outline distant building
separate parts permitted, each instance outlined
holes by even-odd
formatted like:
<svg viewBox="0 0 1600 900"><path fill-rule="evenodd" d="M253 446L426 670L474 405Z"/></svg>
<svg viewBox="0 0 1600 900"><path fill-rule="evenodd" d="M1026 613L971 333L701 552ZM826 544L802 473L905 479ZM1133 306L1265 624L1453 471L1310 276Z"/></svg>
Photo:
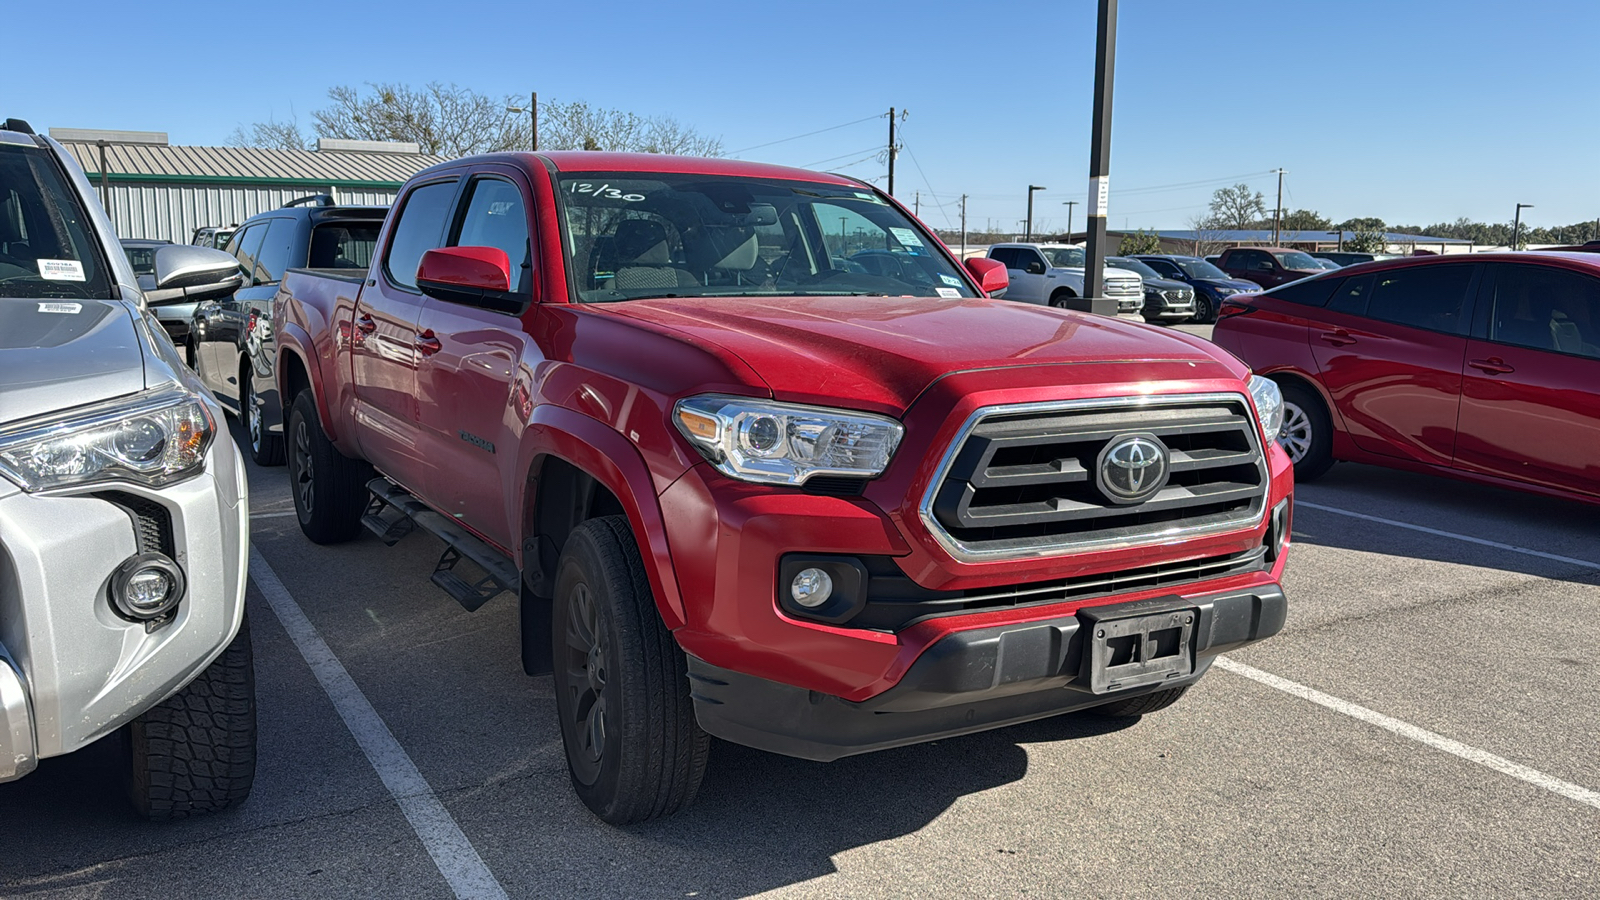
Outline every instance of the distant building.
<svg viewBox="0 0 1600 900"><path fill-rule="evenodd" d="M1248 246L1273 246L1273 232L1269 229L1253 230L1156 230L1152 232L1160 239L1163 253L1194 255L1198 249L1209 255L1227 247ZM1477 249L1470 240L1390 232L1385 234L1386 253L1410 255L1419 251L1438 255L1470 253ZM1354 232L1294 230L1280 229L1277 245L1311 252L1340 250ZM1125 235L1136 235L1139 231L1107 231L1114 248ZM1081 241L1082 235L1074 235Z"/></svg>
<svg viewBox="0 0 1600 900"><path fill-rule="evenodd" d="M311 194L331 193L339 204L390 205L402 184L413 174L446 158L422 154L416 144L320 139L316 151L169 145L166 133L51 128L49 133L75 157L97 190L119 236L189 242L197 227L236 225L254 214L283 206L285 202Z"/></svg>

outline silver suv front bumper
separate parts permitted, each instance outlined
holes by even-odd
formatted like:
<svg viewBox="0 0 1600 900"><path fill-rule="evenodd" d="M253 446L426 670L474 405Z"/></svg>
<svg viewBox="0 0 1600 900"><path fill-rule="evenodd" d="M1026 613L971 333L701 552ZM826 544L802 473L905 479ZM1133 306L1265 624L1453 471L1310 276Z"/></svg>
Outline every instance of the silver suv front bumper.
<svg viewBox="0 0 1600 900"><path fill-rule="evenodd" d="M28 494L0 478L0 782L24 776L42 759L71 752L105 736L183 688L221 653L238 631L243 617L249 523L244 468L237 449L224 431L214 443L201 476L158 490L115 483L46 494ZM110 493L158 504L169 516L174 559L184 570L188 587L172 621L152 630L116 615L108 600L108 582L116 567L138 551L137 525L127 510L105 498Z"/></svg>

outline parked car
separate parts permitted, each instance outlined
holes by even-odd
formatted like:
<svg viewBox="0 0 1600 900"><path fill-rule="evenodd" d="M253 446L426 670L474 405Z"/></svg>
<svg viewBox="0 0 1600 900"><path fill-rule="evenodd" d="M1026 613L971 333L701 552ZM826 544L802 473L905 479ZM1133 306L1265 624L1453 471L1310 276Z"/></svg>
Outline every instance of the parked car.
<svg viewBox="0 0 1600 900"><path fill-rule="evenodd" d="M1289 534L1290 461L1270 437L1279 432L1277 387L1210 343L1110 318L988 298L1008 283L1005 266L989 258L959 262L894 199L861 180L738 161L588 152L472 156L426 169L402 187L369 270L290 270L274 303L275 376L288 403L288 473L301 530L318 544L349 540L364 527L392 544L419 526L447 544L432 581L469 610L506 591L519 598L524 670L554 675L555 707L574 789L604 821L625 824L674 812L696 795L711 737L820 761L1085 709L1138 716L1172 704L1218 654L1277 633L1287 611L1280 581ZM841 231L894 251L901 275L838 267L828 244Z"/></svg>
<svg viewBox="0 0 1600 900"><path fill-rule="evenodd" d="M127 258L137 278L153 278L155 269L154 264L154 255L156 248L173 243L165 240L147 239L124 239L120 241L120 246ZM141 282L142 286L154 287L154 280Z"/></svg>
<svg viewBox="0 0 1600 900"><path fill-rule="evenodd" d="M71 753L107 737L123 761L127 793L142 815L160 820L222 809L246 799L254 780L256 737L252 658L244 594L249 524L242 459L226 432L219 429L221 410L198 383L144 307L136 276L80 167L62 146L13 118L0 125L0 206L0 499L0 783L27 776L42 759ZM166 244L153 248L151 276L158 290L200 296L232 291L239 281L232 259L212 249Z"/></svg>
<svg viewBox="0 0 1600 900"><path fill-rule="evenodd" d="M1281 441L1295 462L1298 479L1311 480L1339 459L1440 474L1600 503L1600 259L1589 253L1498 253L1399 259L1360 265L1244 298L1225 308L1214 340L1281 385L1287 406Z"/></svg>
<svg viewBox="0 0 1600 900"><path fill-rule="evenodd" d="M386 207L326 205L313 198L314 206L302 201L249 218L240 227L230 247L246 280L234 295L205 303L193 309L187 345L190 363L222 405L246 424L252 460L263 467L283 464L282 415L270 357L262 350L265 339L270 347L271 305L285 271L304 267L344 271L364 268L370 261Z"/></svg>
<svg viewBox="0 0 1600 900"><path fill-rule="evenodd" d="M1141 276L1144 300L1140 313L1145 320L1169 324L1177 324L1193 318L1195 313L1195 291L1183 281L1165 278L1142 261L1128 257L1108 257L1106 261L1108 266L1136 273Z"/></svg>
<svg viewBox="0 0 1600 900"><path fill-rule="evenodd" d="M1005 299L1062 308L1086 308L1080 301L1083 296L1086 260L1086 249L1077 245L1025 243L1004 243L990 246L987 257L1006 265L1009 281ZM1135 273L1106 266L1103 275L1103 295L1117 301L1117 314L1139 318L1144 304L1144 293L1141 281Z"/></svg>
<svg viewBox="0 0 1600 900"><path fill-rule="evenodd" d="M1311 256L1302 251L1275 247L1251 247L1225 249L1217 265L1229 276L1253 282L1263 287L1272 287L1324 272Z"/></svg>
<svg viewBox="0 0 1600 900"><path fill-rule="evenodd" d="M224 227L208 226L195 229L191 241L193 245L222 249L226 249L237 228L236 224Z"/></svg>
<svg viewBox="0 0 1600 900"><path fill-rule="evenodd" d="M1318 251L1308 254L1315 258L1327 260L1335 263L1342 267L1363 263L1398 258L1395 254L1337 251Z"/></svg>
<svg viewBox="0 0 1600 900"><path fill-rule="evenodd" d="M1142 254L1131 257L1145 263L1163 277L1187 283L1194 288L1195 313L1193 321L1197 323L1210 323L1215 321L1216 312L1224 300L1238 293L1260 291L1260 286L1253 282L1230 278L1224 272L1205 260L1191 256L1156 254Z"/></svg>

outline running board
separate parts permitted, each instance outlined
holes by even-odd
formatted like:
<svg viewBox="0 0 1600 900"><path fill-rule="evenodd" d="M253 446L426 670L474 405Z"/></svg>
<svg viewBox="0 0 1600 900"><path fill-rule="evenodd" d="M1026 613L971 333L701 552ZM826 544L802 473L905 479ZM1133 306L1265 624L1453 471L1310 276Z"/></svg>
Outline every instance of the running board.
<svg viewBox="0 0 1600 900"><path fill-rule="evenodd" d="M411 531L414 525L442 540L446 547L430 580L469 611L475 611L504 591L519 592L520 574L510 559L447 517L433 510L404 489L385 478L379 477L368 482L367 489L373 496L362 524L391 546ZM456 568L465 560L485 574L469 581Z"/></svg>

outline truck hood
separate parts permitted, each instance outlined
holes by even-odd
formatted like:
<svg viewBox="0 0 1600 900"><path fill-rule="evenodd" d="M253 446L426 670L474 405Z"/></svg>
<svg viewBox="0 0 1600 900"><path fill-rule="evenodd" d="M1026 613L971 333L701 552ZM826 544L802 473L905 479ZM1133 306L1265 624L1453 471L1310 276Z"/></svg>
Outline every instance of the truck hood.
<svg viewBox="0 0 1600 900"><path fill-rule="evenodd" d="M684 334L695 342L716 345L740 358L770 385L778 399L846 406L900 415L931 382L949 373L1002 367L1154 361L1231 363L1231 358L1195 337L1123 320L1001 300L862 297L682 298L638 300L592 308Z"/></svg>
<svg viewBox="0 0 1600 900"><path fill-rule="evenodd" d="M144 355L129 305L116 301L0 298L0 425L137 392L146 387Z"/></svg>

